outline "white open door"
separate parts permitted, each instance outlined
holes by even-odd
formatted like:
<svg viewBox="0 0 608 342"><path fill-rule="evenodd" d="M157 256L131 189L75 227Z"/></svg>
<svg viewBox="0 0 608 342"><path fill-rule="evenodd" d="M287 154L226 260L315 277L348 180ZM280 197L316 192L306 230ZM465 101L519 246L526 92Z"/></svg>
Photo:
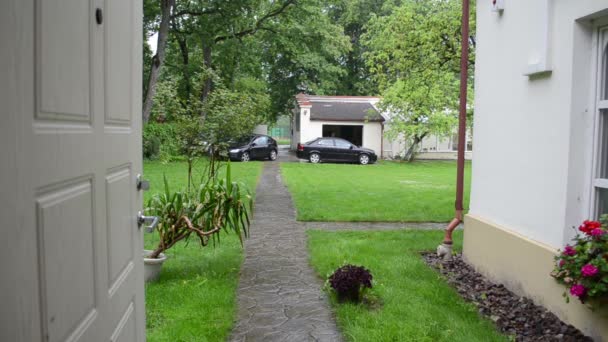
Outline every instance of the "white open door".
<svg viewBox="0 0 608 342"><path fill-rule="evenodd" d="M136 216L142 205L142 194L137 190L136 177L141 171L141 96L142 0L5 0L0 7L0 325L0 341L145 341L144 293L142 251L142 231L138 228Z"/></svg>

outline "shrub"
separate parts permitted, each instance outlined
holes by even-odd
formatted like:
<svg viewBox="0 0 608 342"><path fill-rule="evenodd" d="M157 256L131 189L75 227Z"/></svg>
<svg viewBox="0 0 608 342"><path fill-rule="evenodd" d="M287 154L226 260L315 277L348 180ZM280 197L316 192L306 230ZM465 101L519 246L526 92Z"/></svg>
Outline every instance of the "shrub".
<svg viewBox="0 0 608 342"><path fill-rule="evenodd" d="M143 140L143 157L146 159L155 159L158 157L160 149L161 142L159 138L157 136L151 135L153 136L149 136Z"/></svg>
<svg viewBox="0 0 608 342"><path fill-rule="evenodd" d="M558 282L566 286L568 291L564 293L564 297L569 301L568 293L584 303L588 301L599 302L608 299L608 215L602 215L600 221L584 221L579 230L582 234L577 234L572 245L567 245L555 258L557 264L551 274Z"/></svg>
<svg viewBox="0 0 608 342"><path fill-rule="evenodd" d="M225 178L212 177L200 184L195 190L172 192L165 177L164 181L165 191L155 195L149 200L146 212L159 218L157 229L159 236L159 244L148 257L157 258L160 254L182 240L187 241L193 234L197 238L201 246L206 246L210 239L219 240L221 231L237 234L242 243L243 237L247 237L250 223L248 211L252 211L252 198L247 188L240 184L231 180L231 167L228 163Z"/></svg>
<svg viewBox="0 0 608 342"><path fill-rule="evenodd" d="M363 292L366 288L372 288L372 276L370 272L362 266L348 265L344 265L336 270L329 278L330 285L336 293L340 302L347 301L358 302L361 300Z"/></svg>
<svg viewBox="0 0 608 342"><path fill-rule="evenodd" d="M177 138L176 127L176 123L166 123L148 122L143 129L143 150L144 158L149 159L160 159L164 161L169 161L179 158L180 154ZM158 143L158 152L155 152L153 148L156 140Z"/></svg>

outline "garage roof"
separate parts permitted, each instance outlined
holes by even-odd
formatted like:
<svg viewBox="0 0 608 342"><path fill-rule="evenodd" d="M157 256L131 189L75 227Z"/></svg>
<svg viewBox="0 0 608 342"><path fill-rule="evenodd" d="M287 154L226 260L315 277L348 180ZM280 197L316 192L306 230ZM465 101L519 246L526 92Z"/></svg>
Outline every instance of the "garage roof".
<svg viewBox="0 0 608 342"><path fill-rule="evenodd" d="M381 98L366 96L319 96L300 93L296 97L297 102L300 107L310 107L310 120L339 121L352 121L361 122L365 121L376 122L382 122L386 119L377 111L373 104L378 102Z"/></svg>
<svg viewBox="0 0 608 342"><path fill-rule="evenodd" d="M350 102L325 101L319 102L311 101L311 113L310 120L344 121L360 121L381 122L385 120L376 109L369 103L362 102L348 103Z"/></svg>

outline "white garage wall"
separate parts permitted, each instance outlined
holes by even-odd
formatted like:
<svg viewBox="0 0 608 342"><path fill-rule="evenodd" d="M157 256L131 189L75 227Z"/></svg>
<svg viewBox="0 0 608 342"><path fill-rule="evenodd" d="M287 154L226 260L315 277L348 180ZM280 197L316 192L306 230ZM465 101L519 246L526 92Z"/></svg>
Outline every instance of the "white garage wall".
<svg viewBox="0 0 608 342"><path fill-rule="evenodd" d="M301 116L301 120L300 142L306 142L322 136L322 131L323 125L363 126L363 147L369 148L375 151L375 152L379 157L381 155L382 143L382 125L378 122L367 122L369 123L359 122L331 121L327 121L309 120L309 114L303 115Z"/></svg>

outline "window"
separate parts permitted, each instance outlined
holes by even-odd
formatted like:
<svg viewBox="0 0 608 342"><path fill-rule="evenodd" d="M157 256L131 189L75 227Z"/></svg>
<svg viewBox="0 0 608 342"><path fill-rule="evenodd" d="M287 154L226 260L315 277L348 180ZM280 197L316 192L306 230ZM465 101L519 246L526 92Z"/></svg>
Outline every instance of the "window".
<svg viewBox="0 0 608 342"><path fill-rule="evenodd" d="M595 166L593 183L595 200L595 217L597 218L601 215L608 212L608 27L603 27L599 32L598 64L597 76L598 74L596 108L596 114L597 136L595 146Z"/></svg>
<svg viewBox="0 0 608 342"><path fill-rule="evenodd" d="M254 143L259 146L263 146L268 144L268 140L266 136L261 136L256 139L255 139Z"/></svg>
<svg viewBox="0 0 608 342"><path fill-rule="evenodd" d="M317 145L324 146L334 146L334 144L333 139L321 139L317 141Z"/></svg>
<svg viewBox="0 0 608 342"><path fill-rule="evenodd" d="M344 140L339 139L335 139L335 141L336 147L346 149L350 149L351 145L352 144Z"/></svg>

